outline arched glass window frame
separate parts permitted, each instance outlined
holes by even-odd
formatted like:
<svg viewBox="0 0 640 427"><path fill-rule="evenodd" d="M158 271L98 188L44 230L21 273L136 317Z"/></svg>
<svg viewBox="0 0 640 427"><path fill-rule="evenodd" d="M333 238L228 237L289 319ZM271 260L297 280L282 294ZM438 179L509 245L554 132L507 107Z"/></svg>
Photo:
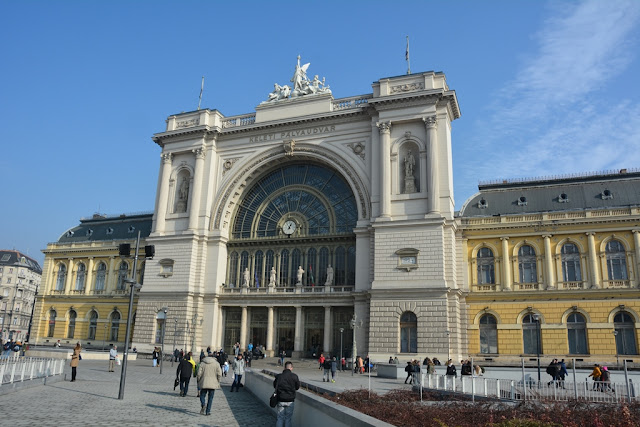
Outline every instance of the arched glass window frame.
<svg viewBox="0 0 640 427"><path fill-rule="evenodd" d="M624 245L618 239L612 239L606 244L605 251L606 260L608 276L608 280L628 280L628 272L626 260L626 251Z"/></svg>
<svg viewBox="0 0 640 427"><path fill-rule="evenodd" d="M614 326L616 346L616 352L620 355L638 355L638 349L636 335L635 319L631 314L625 311L619 311L614 317Z"/></svg>
<svg viewBox="0 0 640 427"><path fill-rule="evenodd" d="M563 282L582 282L581 261L581 256L579 248L574 242L565 242L561 249L561 260L562 266Z"/></svg>
<svg viewBox="0 0 640 427"><path fill-rule="evenodd" d="M541 334L541 324L542 320L539 316L537 321L535 320L536 314L527 313L529 314L524 315L522 319L523 343L523 354L543 354L542 342L540 334Z"/></svg>
<svg viewBox="0 0 640 427"><path fill-rule="evenodd" d="M411 311L404 311L400 317L399 325L400 331L400 353L414 354L418 352L417 345L417 317L415 313Z"/></svg>
<svg viewBox="0 0 640 427"><path fill-rule="evenodd" d="M588 347L586 320L584 316L580 312L575 312L568 315L566 322L567 326L568 342L569 354L578 355L589 354Z"/></svg>
<svg viewBox="0 0 640 427"><path fill-rule="evenodd" d="M518 253L519 279L519 283L537 283L537 258L535 250L531 245L527 245L525 244L519 248Z"/></svg>
<svg viewBox="0 0 640 427"><path fill-rule="evenodd" d="M495 284L495 257L492 250L487 247L483 247L478 250L476 259L477 265L477 277L479 285L488 284Z"/></svg>
<svg viewBox="0 0 640 427"><path fill-rule="evenodd" d="M94 287L96 291L103 291L105 290L107 270L107 264L101 261L98 264L96 271L95 287Z"/></svg>
<svg viewBox="0 0 640 427"><path fill-rule="evenodd" d="M111 341L118 342L120 322L122 321L120 313L117 311L113 311L110 316L110 329L109 340Z"/></svg>
<svg viewBox="0 0 640 427"><path fill-rule="evenodd" d="M129 270L129 266L127 262L126 261L122 261L119 266L118 273L117 285L116 289L119 290L124 290L126 282L124 281L128 278Z"/></svg>
<svg viewBox="0 0 640 427"><path fill-rule="evenodd" d="M84 290L86 282L86 267L84 263L80 262L77 266L76 274L75 289L76 291L80 291Z"/></svg>
<svg viewBox="0 0 640 427"><path fill-rule="evenodd" d="M498 344L497 319L493 314L485 313L479 318L479 332L480 354L498 354Z"/></svg>
<svg viewBox="0 0 640 427"><path fill-rule="evenodd" d="M56 321L57 313L55 309L50 309L49 314L49 319L48 332L47 336L50 337L54 337L55 329L55 325Z"/></svg>
<svg viewBox="0 0 640 427"><path fill-rule="evenodd" d="M77 316L77 312L74 310L70 310L68 316L69 322L68 320L67 334L67 338L72 339L74 338Z"/></svg>
<svg viewBox="0 0 640 427"><path fill-rule="evenodd" d="M89 315L89 325L87 339L91 340L95 340L97 331L98 314L95 310L91 310L90 314Z"/></svg>
<svg viewBox="0 0 640 427"><path fill-rule="evenodd" d="M58 267L58 269L56 281L56 290L59 291L64 291L66 279L67 269L66 265L62 263L60 263Z"/></svg>

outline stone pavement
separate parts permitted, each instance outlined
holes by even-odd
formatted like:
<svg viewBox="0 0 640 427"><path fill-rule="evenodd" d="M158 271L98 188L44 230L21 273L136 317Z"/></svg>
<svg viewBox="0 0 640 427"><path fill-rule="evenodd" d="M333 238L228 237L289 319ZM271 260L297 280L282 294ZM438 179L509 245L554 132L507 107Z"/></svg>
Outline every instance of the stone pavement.
<svg viewBox="0 0 640 427"><path fill-rule="evenodd" d="M66 380L18 391L1 396L2 419L13 427L18 426L45 425L68 426L88 425L97 426L129 425L246 426L275 426L275 417L271 410L258 402L249 392L229 393L233 376L223 377L222 389L215 392L211 416L200 415L200 400L196 396L196 381L192 377L187 398L178 397L179 390L172 390L176 366L172 369L170 363L165 363L162 376L158 369L151 366L151 360L129 361L128 365L124 400L118 400L120 368L114 373L109 373L106 361L81 361L75 383L70 382L70 366L65 367Z"/></svg>

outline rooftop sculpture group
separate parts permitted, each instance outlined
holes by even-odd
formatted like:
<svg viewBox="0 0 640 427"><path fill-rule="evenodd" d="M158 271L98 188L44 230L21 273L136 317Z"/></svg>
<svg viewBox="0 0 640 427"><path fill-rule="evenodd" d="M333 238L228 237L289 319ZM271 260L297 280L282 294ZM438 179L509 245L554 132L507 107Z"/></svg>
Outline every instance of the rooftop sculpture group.
<svg viewBox="0 0 640 427"><path fill-rule="evenodd" d="M267 100L262 103L274 102L282 99L293 98L309 95L322 94L330 94L331 92L328 85L325 85L325 79L324 76L321 82L317 74L314 76L313 80L309 80L306 73L310 63L307 63L301 66L300 63L300 56L297 57L297 63L294 74L290 81L293 83L293 89L288 85L284 85L282 86L277 83L274 84L274 91L269 94Z"/></svg>

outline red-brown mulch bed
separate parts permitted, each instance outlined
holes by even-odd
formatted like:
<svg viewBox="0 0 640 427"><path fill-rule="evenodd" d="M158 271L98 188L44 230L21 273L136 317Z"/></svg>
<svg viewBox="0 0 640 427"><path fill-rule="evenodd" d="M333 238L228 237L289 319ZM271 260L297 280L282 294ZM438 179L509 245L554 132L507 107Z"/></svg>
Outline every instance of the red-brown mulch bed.
<svg viewBox="0 0 640 427"><path fill-rule="evenodd" d="M523 403L516 405L487 401L470 403L469 399L433 392L423 393L423 399L431 403L421 404L419 393L397 389L382 396L362 388L361 390L349 390L334 396L323 396L328 399L396 426L437 427L598 427L640 427L640 404L597 404L582 402L551 402Z"/></svg>

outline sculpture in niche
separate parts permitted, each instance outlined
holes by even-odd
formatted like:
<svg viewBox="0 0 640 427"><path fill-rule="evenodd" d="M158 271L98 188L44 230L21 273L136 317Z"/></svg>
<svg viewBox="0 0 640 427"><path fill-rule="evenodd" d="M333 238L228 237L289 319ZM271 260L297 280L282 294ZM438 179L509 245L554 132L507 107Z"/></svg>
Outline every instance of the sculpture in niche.
<svg viewBox="0 0 640 427"><path fill-rule="evenodd" d="M189 180L187 176L183 176L178 191L178 199L176 205L175 212L180 213L185 213L187 210L187 206L189 194Z"/></svg>
<svg viewBox="0 0 640 427"><path fill-rule="evenodd" d="M243 281L242 286L245 287L249 287L250 275L248 268L245 268L245 270L243 273Z"/></svg>
<svg viewBox="0 0 640 427"><path fill-rule="evenodd" d="M415 193L416 191L414 171L415 167L415 157L410 149L404 159L405 173L405 189L404 193Z"/></svg>
<svg viewBox="0 0 640 427"><path fill-rule="evenodd" d="M270 272L269 285L270 287L274 287L276 283L276 272L275 267L272 267Z"/></svg>
<svg viewBox="0 0 640 427"><path fill-rule="evenodd" d="M331 286L333 283L334 271L330 264L327 268L327 278L324 285L327 286Z"/></svg>
<svg viewBox="0 0 640 427"><path fill-rule="evenodd" d="M296 286L301 286L302 282L303 275L305 272L302 268L300 265L297 271L297 279Z"/></svg>
<svg viewBox="0 0 640 427"><path fill-rule="evenodd" d="M309 79L306 73L310 63L300 66L300 56L298 56L294 74L290 81L293 85L293 89L287 85L274 84L274 91L269 94L267 100L262 103L269 103L278 101L284 99L292 98L310 95L325 94L332 94L329 86L325 84L325 77L321 81L318 75L314 76L313 80Z"/></svg>

